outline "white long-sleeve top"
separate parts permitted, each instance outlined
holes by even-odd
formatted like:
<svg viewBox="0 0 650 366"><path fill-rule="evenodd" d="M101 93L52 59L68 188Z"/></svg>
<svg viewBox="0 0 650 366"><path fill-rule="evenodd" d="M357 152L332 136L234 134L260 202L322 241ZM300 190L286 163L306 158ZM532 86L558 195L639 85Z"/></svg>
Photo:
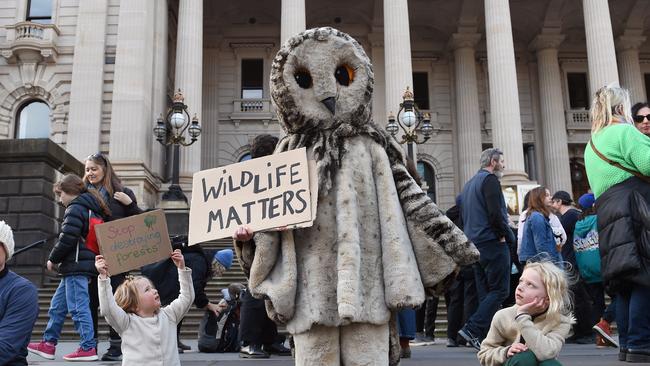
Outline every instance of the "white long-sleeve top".
<svg viewBox="0 0 650 366"><path fill-rule="evenodd" d="M98 285L100 309L108 324L112 326L122 338L123 366L137 365L158 366L181 365L178 355L177 340L177 325L184 317L192 305L194 298L194 290L192 284L191 269L186 268L178 271L180 286L180 296L169 305L161 309L157 315L148 318L144 318L132 313L127 313L116 304L111 288L110 279L103 279L99 278Z"/></svg>

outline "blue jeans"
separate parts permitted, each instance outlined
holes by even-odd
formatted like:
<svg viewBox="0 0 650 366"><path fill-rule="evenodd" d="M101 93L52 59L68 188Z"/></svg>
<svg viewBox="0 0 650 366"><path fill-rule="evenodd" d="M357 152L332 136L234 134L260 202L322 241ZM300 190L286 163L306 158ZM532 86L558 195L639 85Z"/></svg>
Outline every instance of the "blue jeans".
<svg viewBox="0 0 650 366"><path fill-rule="evenodd" d="M89 277L77 275L63 277L52 298L50 308L48 312L49 320L43 336L43 340L56 344L58 341L67 313L70 313L76 330L80 336L80 347L84 350L88 350L96 347L97 343L94 337L94 329L89 305L90 301L88 291Z"/></svg>
<svg viewBox="0 0 650 366"><path fill-rule="evenodd" d="M650 287L634 284L632 289L621 291L616 294L616 319L619 335L620 348L641 349L650 349L650 312L647 311L648 304L650 304Z"/></svg>
<svg viewBox="0 0 650 366"><path fill-rule="evenodd" d="M399 333L400 338L414 339L416 334L416 314L415 310L410 308L400 310L397 314L397 322Z"/></svg>
<svg viewBox="0 0 650 366"><path fill-rule="evenodd" d="M509 293L511 266L511 261L509 249L507 244L496 241L491 241L475 244L480 253L480 257L479 264L473 265L479 301L478 307L474 313L469 319L463 328L474 336L482 340L487 334L494 314L498 311L501 304L507 297Z"/></svg>

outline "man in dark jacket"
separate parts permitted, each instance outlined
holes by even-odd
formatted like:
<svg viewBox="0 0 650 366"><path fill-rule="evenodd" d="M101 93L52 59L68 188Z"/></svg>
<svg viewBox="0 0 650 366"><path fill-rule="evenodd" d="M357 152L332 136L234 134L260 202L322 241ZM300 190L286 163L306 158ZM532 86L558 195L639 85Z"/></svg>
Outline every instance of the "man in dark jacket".
<svg viewBox="0 0 650 366"><path fill-rule="evenodd" d="M619 360L637 363L650 363L650 312L646 309L650 303L650 185L635 176L610 188L597 199L596 208L598 215L599 245L603 280L616 295L616 318L620 347Z"/></svg>
<svg viewBox="0 0 650 366"><path fill-rule="evenodd" d="M499 180L505 168L505 164L502 151L496 148L491 148L482 152L480 162L481 169L465 184L461 196L461 215L464 226L463 230L465 234L476 246L480 253L479 266L474 266L476 282L479 298L479 304L477 309L458 333L463 338L476 349L480 350L480 342L487 334L492 318L509 293L509 286L511 265L509 248L508 243L516 243L516 239L509 225L509 220L504 198Z"/></svg>
<svg viewBox="0 0 650 366"><path fill-rule="evenodd" d="M0 221L0 365L15 366L28 364L26 360L28 344L32 330L38 315L38 297L36 288L31 282L9 270L6 266L6 262L10 260L14 251L14 242L12 230L4 221Z"/></svg>

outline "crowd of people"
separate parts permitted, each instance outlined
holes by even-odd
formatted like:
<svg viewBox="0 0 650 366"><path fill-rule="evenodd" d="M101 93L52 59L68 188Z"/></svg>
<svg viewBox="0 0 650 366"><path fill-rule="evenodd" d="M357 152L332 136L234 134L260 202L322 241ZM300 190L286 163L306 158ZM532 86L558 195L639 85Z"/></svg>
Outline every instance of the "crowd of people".
<svg viewBox="0 0 650 366"><path fill-rule="evenodd" d="M565 342L592 343L599 347L619 347L619 360L635 363L650 363L650 313L643 308L650 302L650 106L644 102L631 107L627 90L611 85L597 90L591 109L592 136L585 150L585 166L591 190L575 200L570 193L561 190L551 193L551 187L540 186L528 192L516 225L508 214L500 182L506 167L506 156L497 148L486 149L480 156L480 169L465 185L447 214L481 253L479 262L459 268L444 294L448 316L447 347L466 346L476 348L481 365L559 365L557 358ZM200 326L199 352L238 351L243 358L267 358L270 354L291 355L266 312L264 301L253 297L246 286L234 284L223 290L223 300L215 305L204 292L208 281L223 274L233 263L233 250L214 250L188 245L185 237L176 237L171 258L143 267L141 276L111 273L90 235L93 217L105 222L142 213L133 192L122 184L105 155L98 153L86 158L83 178L69 173L54 185L54 192L65 209L59 237L45 265L62 277L49 305L49 319L41 341L28 343L38 314L37 291L33 284L9 270L5 264L12 257L15 246L10 226L0 220L0 364L26 364L27 351L53 360L66 315L70 314L79 337L79 349L62 357L71 361L100 359L97 352L98 308L110 326L109 348L101 360L121 360L126 364L148 364L150 355L158 355L164 364L179 364L179 354L190 348L180 341L181 321L192 305L206 311ZM433 344L438 297L429 297L419 309L403 309L396 314L402 358L411 357L410 345ZM240 259L254 257L254 232L242 226L233 235L234 247L247 278L252 264ZM263 134L252 142L251 157L271 155L279 139ZM612 334L611 325L617 323L618 341ZM409 169L410 174L417 178L416 169Z"/></svg>

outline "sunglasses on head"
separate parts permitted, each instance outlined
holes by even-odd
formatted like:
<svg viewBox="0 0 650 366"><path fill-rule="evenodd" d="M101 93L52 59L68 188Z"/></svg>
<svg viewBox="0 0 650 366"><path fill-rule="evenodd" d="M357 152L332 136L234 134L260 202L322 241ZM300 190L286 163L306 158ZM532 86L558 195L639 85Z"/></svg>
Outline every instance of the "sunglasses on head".
<svg viewBox="0 0 650 366"><path fill-rule="evenodd" d="M88 156L86 160L102 160L106 165L106 159L101 152L98 152L94 154Z"/></svg>

